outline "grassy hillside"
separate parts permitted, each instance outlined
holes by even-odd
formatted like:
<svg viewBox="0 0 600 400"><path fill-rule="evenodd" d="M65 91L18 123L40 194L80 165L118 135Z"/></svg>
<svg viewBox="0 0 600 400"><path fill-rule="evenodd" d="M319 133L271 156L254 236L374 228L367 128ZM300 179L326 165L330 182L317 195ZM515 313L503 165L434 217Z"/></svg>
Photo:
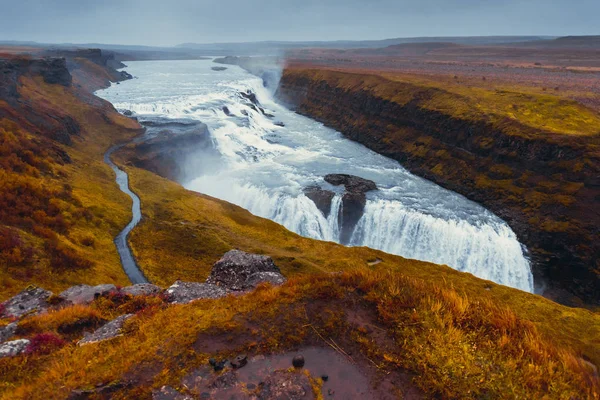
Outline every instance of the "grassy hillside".
<svg viewBox="0 0 600 400"><path fill-rule="evenodd" d="M0 360L3 383L0 389L6 399L64 398L74 389L86 389L109 383L115 387L114 398L146 398L152 390L167 384L187 392L180 379L195 369L207 364L209 357L232 357L241 352L252 355L276 352L308 345L335 346L376 382L392 387L398 397L414 386L426 397L459 398L598 398L598 379L574 347L566 347L559 339L566 337L562 329L551 335L547 329L552 323L585 327L594 335L597 350L600 317L584 311L570 311L533 296L526 298L537 308L540 301L554 310L543 323L533 323L484 290L480 295L468 294L446 283L420 279L410 271L376 272L363 269L329 276L321 273L296 277L279 289L265 286L246 296L232 296L219 300L205 300L182 306L167 306L158 298L146 298L144 302L118 299L99 299L90 306L58 311L22 322L22 331L29 335L50 333L62 340L56 346L46 347L23 358ZM109 342L79 347L71 343L60 327L87 318L100 319L139 309L137 316L128 322L125 335ZM582 332L570 338L571 344L577 343Z"/></svg>
<svg viewBox="0 0 600 400"><path fill-rule="evenodd" d="M167 305L162 296L131 298L113 294L96 299L91 305L68 307L21 319L17 335L37 343L24 355L0 359L0 399L64 399L74 390L110 385L114 398L148 398L152 389L168 384L186 392L180 378L212 358L231 357L243 352L253 355L276 353L310 345L340 348L369 378L371 384L393 388L397 397L412 389L426 397L461 398L597 398L600 389L593 365L600 366L600 316L589 311L564 307L544 298L488 282L443 266L406 259L365 248L353 248L302 238L278 225L225 202L186 190L176 183L131 166L117 156L117 160L130 175L130 185L142 200L143 222L133 231L130 242L139 264L150 280L164 287L176 280L204 281L213 263L232 248L271 255L290 281L280 288L263 285L252 293L183 305ZM32 283L56 291L78 283L127 283L111 239L129 221L130 203L117 187L112 172L102 161L103 153L114 143L132 139L139 125L117 113L111 106L77 87L49 84L38 76L21 76L18 86L19 102L2 102L2 190L1 221L3 233L0 272L1 301ZM137 314L125 326L125 335L112 341L80 347L75 344L85 331L125 313ZM58 115L72 127L70 144L47 137ZM316 389L323 383L313 376ZM11 321L0 319L0 327Z"/></svg>
<svg viewBox="0 0 600 400"><path fill-rule="evenodd" d="M126 283L127 279L121 268L119 259L113 243L114 236L129 220L128 199L115 185L112 170L103 163L101 155L112 143L129 139L138 133L139 126L135 122L120 115L107 103L76 87L77 81L70 87L47 83L39 76L24 75L18 79L18 100L8 99L0 102L0 204L0 283L1 291L0 300L4 300L30 284L36 284L52 290L60 290L79 282L96 283L107 282ZM57 141L53 134L61 135L62 139Z"/></svg>

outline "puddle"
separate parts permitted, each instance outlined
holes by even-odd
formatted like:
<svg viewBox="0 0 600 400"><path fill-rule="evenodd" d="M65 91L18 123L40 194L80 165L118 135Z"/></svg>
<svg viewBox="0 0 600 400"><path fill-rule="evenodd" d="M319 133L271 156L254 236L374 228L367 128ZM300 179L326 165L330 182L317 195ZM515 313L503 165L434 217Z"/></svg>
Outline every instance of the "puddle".
<svg viewBox="0 0 600 400"><path fill-rule="evenodd" d="M250 357L246 365L238 369L232 370L227 370L221 374L216 374L207 366L193 372L182 380L183 386L207 399L253 399L260 398L264 394L265 383L277 376L276 371L284 371L292 367L292 359L299 354L304 356L305 362L303 369L308 370L313 378L320 378L326 375L328 379L323 382L322 389L323 398L327 400L332 399L357 399L366 400L375 399L370 387L369 380L361 372L357 366L351 363L348 359L329 348L313 347L306 347L297 351L274 355ZM308 396L298 397L292 396L291 398L301 398L312 399L310 384L304 375L298 373L297 377L305 379L300 384L305 390ZM293 386L294 378L286 384ZM302 379L296 379L296 383Z"/></svg>
<svg viewBox="0 0 600 400"><path fill-rule="evenodd" d="M308 369L312 377L318 378L324 375L328 375L328 380L324 382L322 392L325 399L372 399L369 388L369 381L360 371L357 366L351 363L348 359L331 349L327 348L311 347L294 352L290 352L278 355L260 356L250 359L247 365L236 372L242 382L257 384L261 382L271 373L277 370L286 369L292 366L292 360L295 355L300 354L304 356L305 362L304 369Z"/></svg>

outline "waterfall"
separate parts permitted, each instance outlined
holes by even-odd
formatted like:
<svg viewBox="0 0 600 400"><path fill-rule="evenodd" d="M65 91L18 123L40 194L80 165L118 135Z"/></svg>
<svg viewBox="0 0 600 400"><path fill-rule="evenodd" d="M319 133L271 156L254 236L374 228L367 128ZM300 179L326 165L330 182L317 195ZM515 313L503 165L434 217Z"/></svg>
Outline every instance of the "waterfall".
<svg viewBox="0 0 600 400"><path fill-rule="evenodd" d="M342 191L324 181L323 176L332 173L345 173L374 181L379 189L368 193L364 212L357 224L347 246L366 246L405 257L447 265L461 271L469 272L479 277L527 291L533 291L533 280L529 263L515 234L505 222L481 206L459 195L411 174L396 162L371 151L317 122L294 113L277 103L261 80L234 66L218 73L211 70L212 61L206 60L189 62L130 62L130 69L139 79L124 82L98 93L119 108L134 111L139 119L191 119L203 122L208 126L220 158L211 168L200 171L183 185L187 188L234 203L259 216L270 219L303 236L321 240L340 242L339 216L342 205ZM302 191L309 186L316 186L334 193L327 218Z"/></svg>

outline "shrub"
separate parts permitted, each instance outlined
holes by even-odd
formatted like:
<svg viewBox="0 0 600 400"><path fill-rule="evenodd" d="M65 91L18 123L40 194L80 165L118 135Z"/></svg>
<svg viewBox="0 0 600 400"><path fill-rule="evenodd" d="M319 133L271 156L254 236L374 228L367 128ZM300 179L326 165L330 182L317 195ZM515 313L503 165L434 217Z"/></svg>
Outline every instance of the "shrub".
<svg viewBox="0 0 600 400"><path fill-rule="evenodd" d="M30 343L25 350L26 354L48 354L63 347L66 343L62 338L53 333L42 333L37 335L30 339Z"/></svg>
<svg viewBox="0 0 600 400"><path fill-rule="evenodd" d="M33 254L33 249L25 244L17 231L7 228L0 228L0 259L2 259L9 265L19 265L31 261Z"/></svg>
<svg viewBox="0 0 600 400"><path fill-rule="evenodd" d="M78 252L55 239L51 239L47 241L46 240L45 249L50 257L51 267L57 269L67 269L74 270L87 269L93 266L93 261L83 258Z"/></svg>

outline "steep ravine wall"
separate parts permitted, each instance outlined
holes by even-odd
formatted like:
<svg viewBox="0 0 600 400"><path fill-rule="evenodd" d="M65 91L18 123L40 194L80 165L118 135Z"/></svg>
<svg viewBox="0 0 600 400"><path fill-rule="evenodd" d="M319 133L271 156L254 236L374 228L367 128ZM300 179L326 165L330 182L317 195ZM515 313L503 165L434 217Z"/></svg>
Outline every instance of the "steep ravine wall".
<svg viewBox="0 0 600 400"><path fill-rule="evenodd" d="M370 76L368 87L362 84L364 76L354 73L311 69L289 68L284 71L277 94L280 99L300 113L311 117L341 132L347 137L398 161L410 171L480 203L507 221L531 252L536 280L546 296L568 304L578 304L578 298L591 305L600 302L600 245L599 236L600 216L594 205L600 200L599 161L599 136L578 137L540 132L528 126L519 126L513 121L505 121L501 124L457 118L445 113L424 107L423 103L434 96L449 94L440 90ZM400 103L388 99L385 94L391 92L410 93L413 99ZM518 135L506 133L508 125Z"/></svg>

